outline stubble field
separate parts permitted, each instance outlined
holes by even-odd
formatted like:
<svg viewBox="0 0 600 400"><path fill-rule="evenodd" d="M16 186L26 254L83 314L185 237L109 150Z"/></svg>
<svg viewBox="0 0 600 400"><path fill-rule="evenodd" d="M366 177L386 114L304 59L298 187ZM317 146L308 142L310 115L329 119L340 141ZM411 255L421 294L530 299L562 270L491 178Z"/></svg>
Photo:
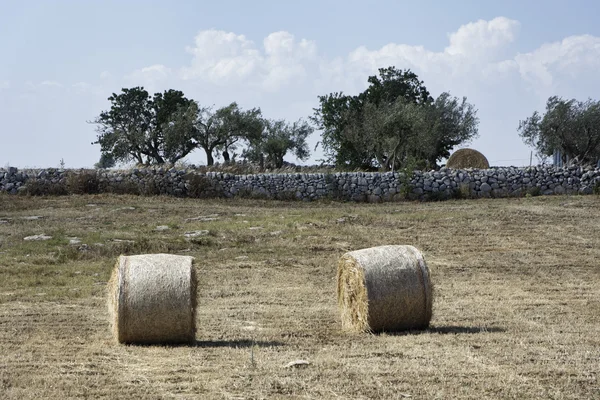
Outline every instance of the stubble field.
<svg viewBox="0 0 600 400"><path fill-rule="evenodd" d="M80 398L159 399L178 398L201 399L403 399L587 399L600 397L600 196L566 196L417 203L360 204L331 202L235 201L99 195L95 196L37 197L0 196L0 399ZM194 255L198 269L197 343L192 346L126 346L116 344L111 336L104 289L118 254L166 253ZM385 244L412 244L425 254L435 288L433 318L429 330L392 334L360 334L341 332L336 299L336 263L343 252ZM301 358L310 365L286 368L287 363ZM51 239L27 241L23 238L43 233Z"/></svg>

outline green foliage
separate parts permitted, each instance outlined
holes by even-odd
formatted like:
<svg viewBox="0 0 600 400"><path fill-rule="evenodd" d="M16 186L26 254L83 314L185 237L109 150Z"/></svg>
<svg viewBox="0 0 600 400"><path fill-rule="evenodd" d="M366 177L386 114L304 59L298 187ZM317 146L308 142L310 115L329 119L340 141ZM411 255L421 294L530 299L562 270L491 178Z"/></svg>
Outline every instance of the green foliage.
<svg viewBox="0 0 600 400"><path fill-rule="evenodd" d="M398 171L399 193L402 199L409 199L414 196L412 192L413 190L412 180L413 178L414 172L417 168L417 163L415 159L410 158L404 166Z"/></svg>
<svg viewBox="0 0 600 400"><path fill-rule="evenodd" d="M94 168L99 169L106 169L114 167L116 163L115 159L112 153L106 153L102 152L100 158L98 162L94 164Z"/></svg>
<svg viewBox="0 0 600 400"><path fill-rule="evenodd" d="M323 130L322 142L328 161L334 162L339 169L359 169L370 170L375 168L390 170L401 168L411 159L415 159L420 168L432 168L439 159L449 156L449 151L455 146L474 138L477 134L478 121L474 107L466 101L466 97L461 100L444 93L434 100L418 77L409 70L402 71L392 67L379 70L379 76L372 76L368 79L370 86L362 93L356 96L346 96L339 92L319 97L320 107L315 109L311 120L319 129Z"/></svg>
<svg viewBox="0 0 600 400"><path fill-rule="evenodd" d="M217 181L212 180L204 175L190 173L185 177L189 186L188 191L188 196L195 198L215 198L223 196L223 190Z"/></svg>
<svg viewBox="0 0 600 400"><path fill-rule="evenodd" d="M458 187L454 191L452 196L456 199L468 199L472 198L472 194L471 192L470 185L465 183L460 183Z"/></svg>
<svg viewBox="0 0 600 400"><path fill-rule="evenodd" d="M598 195L600 195L600 181L597 181L593 187L593 194Z"/></svg>
<svg viewBox="0 0 600 400"><path fill-rule="evenodd" d="M103 112L92 122L97 125L97 140L92 144L100 144L102 153L116 161L127 162L133 160L140 164L161 164L168 161L173 163L179 159L184 157L195 148L193 125L190 122L190 114L194 114L196 107L195 102L184 97L182 91L170 90L161 93L157 93L152 97L141 87L135 87L130 89L124 88L120 94L113 93L108 99L111 103L111 109ZM176 141L169 136L176 136Z"/></svg>
<svg viewBox="0 0 600 400"><path fill-rule="evenodd" d="M258 162L262 170L264 167L273 168L282 168L284 163L284 156L291 150L299 160L306 160L310 154L306 140L309 135L313 132L313 128L307 123L302 120L289 124L282 120L265 120L263 123L263 129L260 134L254 136L249 139L249 145L243 156L253 162Z"/></svg>
<svg viewBox="0 0 600 400"><path fill-rule="evenodd" d="M561 151L565 163L569 159L579 164L596 164L600 156L600 101L594 101L590 99L584 102L574 100L565 100L556 96L552 96L548 100L546 106L546 113L542 116L536 110L531 117L519 122L518 132L525 143L535 148L538 154L543 157L551 156L555 150Z"/></svg>
<svg viewBox="0 0 600 400"><path fill-rule="evenodd" d="M92 170L83 170L79 172L74 172L72 171L67 174L66 183L68 190L69 194L96 194L100 192L99 181L96 172Z"/></svg>
<svg viewBox="0 0 600 400"><path fill-rule="evenodd" d="M526 191L526 197L536 197L541 195L542 194L541 189L539 186L533 186Z"/></svg>
<svg viewBox="0 0 600 400"><path fill-rule="evenodd" d="M213 111L212 108L201 108L194 124L196 131L198 146L203 148L207 157L207 165L210 166L214 164L214 153L216 149L221 150L224 158L226 162L230 161L230 151L235 150L237 143L241 140L251 141L260 136L263 129L263 123L260 109L255 108L247 111L242 111L235 102L227 106Z"/></svg>

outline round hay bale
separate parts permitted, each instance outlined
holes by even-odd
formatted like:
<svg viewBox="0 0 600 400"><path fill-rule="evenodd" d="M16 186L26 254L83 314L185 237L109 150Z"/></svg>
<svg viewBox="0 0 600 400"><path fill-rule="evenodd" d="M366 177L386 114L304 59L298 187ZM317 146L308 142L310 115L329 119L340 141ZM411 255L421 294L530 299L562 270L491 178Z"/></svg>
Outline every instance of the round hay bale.
<svg viewBox="0 0 600 400"><path fill-rule="evenodd" d="M191 343L195 340L196 294L197 281L193 257L164 254L147 254L149 255L120 256L115 265L108 287L108 304L115 339L120 343L152 344L157 343Z"/></svg>
<svg viewBox="0 0 600 400"><path fill-rule="evenodd" d="M478 169L489 169L489 163L487 159L483 154L478 151L473 149L466 148L464 149L460 149L453 153L449 158L446 163L446 168L457 169L465 169L469 168Z"/></svg>
<svg viewBox="0 0 600 400"><path fill-rule="evenodd" d="M411 245L390 245L364 249L346 253L339 259L337 278L338 285L337 292L343 329L368 332L393 331L427 328L431 319L433 293L429 270L421 252Z"/></svg>

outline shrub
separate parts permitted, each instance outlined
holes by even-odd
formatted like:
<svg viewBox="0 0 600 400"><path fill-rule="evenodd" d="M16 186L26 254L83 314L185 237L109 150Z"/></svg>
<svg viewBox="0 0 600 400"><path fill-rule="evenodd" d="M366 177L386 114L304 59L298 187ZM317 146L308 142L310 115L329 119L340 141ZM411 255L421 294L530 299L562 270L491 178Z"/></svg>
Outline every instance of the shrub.
<svg viewBox="0 0 600 400"><path fill-rule="evenodd" d="M150 178L146 180L144 185L140 187L139 191L141 195L146 196L156 196L161 194L161 191L159 183L153 178Z"/></svg>
<svg viewBox="0 0 600 400"><path fill-rule="evenodd" d="M188 181L188 196L195 198L215 198L224 196L223 190L219 182L210 179L204 175L195 174L191 173L186 176L186 180Z"/></svg>
<svg viewBox="0 0 600 400"><path fill-rule="evenodd" d="M538 186L533 186L527 190L526 197L536 197L541 195L541 188Z"/></svg>
<svg viewBox="0 0 600 400"><path fill-rule="evenodd" d="M96 171L90 170L83 170L80 172L70 172L67 176L66 183L69 193L74 194L96 194L100 192L99 187L99 181L97 176Z"/></svg>
<svg viewBox="0 0 600 400"><path fill-rule="evenodd" d="M452 193L452 197L455 199L468 199L472 198L471 191L469 184L463 183L462 183L457 187L459 188L454 189Z"/></svg>

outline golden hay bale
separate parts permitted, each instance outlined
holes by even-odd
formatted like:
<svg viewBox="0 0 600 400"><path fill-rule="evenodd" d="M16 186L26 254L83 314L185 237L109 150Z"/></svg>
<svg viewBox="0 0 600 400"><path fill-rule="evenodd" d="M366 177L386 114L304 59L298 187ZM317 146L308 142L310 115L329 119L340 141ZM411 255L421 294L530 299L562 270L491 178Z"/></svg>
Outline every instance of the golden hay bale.
<svg viewBox="0 0 600 400"><path fill-rule="evenodd" d="M337 292L343 328L348 330L372 332L428 328L432 313L432 297L433 293L429 270L421 253L414 246L390 245L370 248L349 252L343 255L339 261L337 279L338 285Z"/></svg>
<svg viewBox="0 0 600 400"><path fill-rule="evenodd" d="M115 339L121 343L151 344L156 343L191 343L195 340L196 294L197 283L193 257L164 254L147 254L149 255L120 256L115 265L108 287L108 305Z"/></svg>
<svg viewBox="0 0 600 400"><path fill-rule="evenodd" d="M464 149L460 149L453 153L449 158L446 163L446 168L457 169L464 169L468 168L481 169L489 169L489 163L487 159L483 154L478 151L473 149L466 148Z"/></svg>

